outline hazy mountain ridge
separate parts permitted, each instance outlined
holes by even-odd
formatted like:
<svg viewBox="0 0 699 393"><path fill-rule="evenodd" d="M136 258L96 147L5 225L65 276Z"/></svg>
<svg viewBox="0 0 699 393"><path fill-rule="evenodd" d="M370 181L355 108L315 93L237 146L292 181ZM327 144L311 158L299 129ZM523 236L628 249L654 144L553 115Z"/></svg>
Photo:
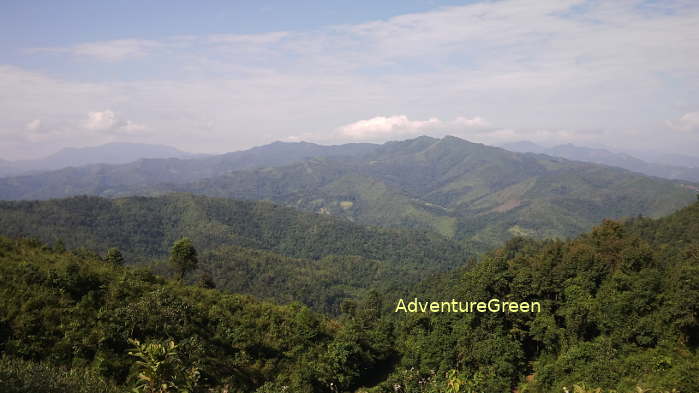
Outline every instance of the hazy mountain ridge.
<svg viewBox="0 0 699 393"><path fill-rule="evenodd" d="M453 137L439 139L422 137L407 141L387 143L374 152L360 158L310 160L288 166L237 172L188 184L159 186L157 192L181 191L216 196L257 200L265 199L306 210L337 215L364 224L423 228L475 244L493 246L514 235L529 235L537 237L569 237L588 229L604 218L642 215L657 216L666 214L691 202L695 192L677 182L647 177L621 169L540 155L514 153L503 149L472 143Z"/></svg>
<svg viewBox="0 0 699 393"><path fill-rule="evenodd" d="M426 136L382 145L362 144L323 146L307 143L276 143L245 151L198 159L143 160L126 165L71 168L39 175L0 179L0 199L43 199L85 194L112 197L130 195L157 195L178 192L253 200L268 200L303 210L340 216L361 224L428 229L484 250L516 235L540 237L569 237L587 230L604 218L642 215L661 216L694 201L694 191L680 182L648 177L622 169L543 155L517 153L452 137L437 139Z"/></svg>
<svg viewBox="0 0 699 393"><path fill-rule="evenodd" d="M68 147L41 159L9 161L0 162L0 176L12 176L57 170L65 168L99 164L109 164L113 165L124 164L144 159L187 158L203 157L204 155L191 154L169 146L151 144L115 142L96 146L78 148Z"/></svg>
<svg viewBox="0 0 699 393"><path fill-rule="evenodd" d="M544 154L579 161L590 162L622 168L647 175L671 179L676 179L699 182L699 168L664 164L645 161L626 153L614 152L606 149L583 147L570 144L560 145L548 148L526 141L501 145L508 150L523 153L531 153ZM656 154L655 158L660 161L692 163L692 157L677 155L668 155ZM699 158L694 160L699 164Z"/></svg>
<svg viewBox="0 0 699 393"><path fill-rule="evenodd" d="M0 179L0 199L10 200L19 199L41 199L58 198L79 195L123 196L136 194L136 190L150 187L162 183L185 183L221 175L232 171L286 165L312 157L326 157L352 155L362 155L375 149L377 145L360 143L335 146L325 146L304 142L294 143L276 142L271 144L237 152L199 158L144 159L121 165L106 165L102 164L63 169L39 174L11 177Z"/></svg>

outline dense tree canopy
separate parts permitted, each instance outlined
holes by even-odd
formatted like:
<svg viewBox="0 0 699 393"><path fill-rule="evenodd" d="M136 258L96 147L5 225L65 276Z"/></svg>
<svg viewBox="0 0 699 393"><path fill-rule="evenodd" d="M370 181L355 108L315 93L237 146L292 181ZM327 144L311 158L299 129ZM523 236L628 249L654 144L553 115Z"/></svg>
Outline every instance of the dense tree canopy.
<svg viewBox="0 0 699 393"><path fill-rule="evenodd" d="M297 302L279 306L242 296L168 280L147 269L119 266L67 241L67 250L32 240L0 238L0 391L14 392L119 392L148 385L138 375L158 377L167 386L190 386L192 391L279 392L321 393L342 392L508 392L590 391L593 386L609 391L694 392L699 384L699 203L657 221L640 217L623 222L605 221L590 232L568 241L517 238L483 256L478 262L429 278L409 289L411 296L427 300L476 300L538 301L543 307L539 313L387 313L399 294L368 289L352 299L339 300L341 315L330 317L319 314ZM258 260L279 258L278 254L256 249ZM325 265L352 264L352 259L325 259ZM165 362L161 373L147 370L151 361ZM275 287L273 275L256 281L256 285ZM300 280L305 270L286 270ZM310 262L292 259L285 262L291 266Z"/></svg>

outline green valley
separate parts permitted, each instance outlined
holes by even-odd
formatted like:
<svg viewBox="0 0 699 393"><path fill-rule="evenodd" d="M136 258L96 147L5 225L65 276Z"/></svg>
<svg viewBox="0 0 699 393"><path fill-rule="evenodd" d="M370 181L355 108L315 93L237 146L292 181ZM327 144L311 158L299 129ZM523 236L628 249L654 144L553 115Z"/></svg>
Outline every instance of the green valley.
<svg viewBox="0 0 699 393"><path fill-rule="evenodd" d="M103 254L110 246L121 250L127 262L132 264L157 263L167 254L172 243L180 237L190 237L201 254L202 270L212 275L217 286L235 292L247 293L284 302L294 300L301 301L320 310L337 313L339 302L348 297L354 297L373 287L387 291L398 291L407 288L427 275L460 266L476 254L437 234L406 229L389 229L377 227L365 227L337 218L298 211L264 202L241 201L180 194L172 194L164 197L136 197L113 199L93 197L78 197L59 200L24 202L0 202L0 234L8 236L30 236L49 243L61 242L69 248L82 248L93 254Z"/></svg>

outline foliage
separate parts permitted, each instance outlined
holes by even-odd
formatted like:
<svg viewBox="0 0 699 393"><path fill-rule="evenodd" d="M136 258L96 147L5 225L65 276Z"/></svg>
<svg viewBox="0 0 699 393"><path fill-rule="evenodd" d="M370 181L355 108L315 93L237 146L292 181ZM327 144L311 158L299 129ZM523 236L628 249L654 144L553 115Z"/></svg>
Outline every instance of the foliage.
<svg viewBox="0 0 699 393"><path fill-rule="evenodd" d="M108 249L104 260L116 266L123 266L125 262L123 256L119 250L119 249L113 247Z"/></svg>
<svg viewBox="0 0 699 393"><path fill-rule="evenodd" d="M186 273L190 272L196 269L198 265L197 253L190 239L185 237L178 240L173 244L170 255L170 264L174 267L178 274L179 279L182 280Z"/></svg>
<svg viewBox="0 0 699 393"><path fill-rule="evenodd" d="M591 232L569 241L539 241L517 238L485 256L477 265L463 270L459 280L435 279L442 286L426 295L438 299L485 300L495 298L519 301L540 301L544 310L540 313L420 314L401 316L397 340L402 369L436 370L438 374L455 368L468 375L479 374L482 378L481 392L502 392L518 387L527 392L551 392L585 382L602 389L626 392L641 386L652 391L694 391L699 384L699 338L699 254L698 231L694 230L699 222L699 202L670 216L659 220L638 219L625 223L606 221Z"/></svg>
<svg viewBox="0 0 699 393"><path fill-rule="evenodd" d="M444 271L464 263L471 254L456 243L440 236L416 231L365 227L331 217L300 212L267 203L218 199L179 194L154 198L138 197L112 200L90 197L81 197L39 202L0 202L0 234L12 236L33 236L45 242L52 242L56 233L61 233L68 248L99 251L116 246L130 264L150 264L152 260L164 261L174 242L184 237L189 238L198 251L199 268L210 275L216 287L235 293L245 293L285 303L298 300L319 310L336 314L342 298L362 296L370 287L377 287L383 292L397 292L435 272ZM163 275L182 273L170 270L165 263L157 263L154 269Z"/></svg>
<svg viewBox="0 0 699 393"><path fill-rule="evenodd" d="M179 353L179 349L173 340L162 343L141 343L137 340L128 340L134 346L128 354L139 359L135 362L136 370L136 387L133 392L152 393L166 393L170 392L185 393L192 393L196 387L201 373L196 366L187 368L184 364Z"/></svg>
<svg viewBox="0 0 699 393"><path fill-rule="evenodd" d="M148 379L180 391L200 373L198 387L201 391L228 386L236 392L252 392L268 382L290 387L290 391L314 393L328 392L329 383L341 384L349 390L375 377L376 370L383 370L390 366L393 346L392 326L374 313L360 325L350 320L342 324L315 313L297 302L283 307L257 301L247 296L226 294L162 279L145 270L106 264L99 258L77 256L71 253L56 253L38 242L30 240L12 240L0 237L0 327L0 351L7 357L45 363L38 371L53 373L63 367L77 373L84 369L94 373L94 387L101 380L113 380L122 387L127 385L131 375L144 382L140 386L148 392ZM33 378L31 371L11 373L18 378ZM40 384L39 380L28 380L26 386Z"/></svg>
<svg viewBox="0 0 699 393"><path fill-rule="evenodd" d="M107 200L87 197L51 201L0 203L0 228L14 235L33 234L54 247L37 240L0 238L0 387L10 392L75 391L111 392L134 385L142 391L166 390L317 393L348 392L519 392L590 391L614 391L693 392L699 384L699 202L660 220L639 217L623 222L607 220L589 232L570 240L537 240L519 237L454 271L438 274L463 262L468 254L443 237L418 232L364 227L329 217L305 214L261 202L243 202L176 194L163 197ZM202 285L191 286L156 275L149 269L106 263L92 251L117 245L132 262L166 257L168 245L185 236L193 239L184 246L201 249ZM388 314L384 312L406 288L422 299L537 301L543 306L541 313ZM286 302L283 306L207 288L211 281L229 291L242 291ZM566 186L545 175L531 186L566 195ZM581 175L572 181L617 184L618 178L606 172L598 176ZM556 202L594 215L596 204L567 198ZM294 301L299 299L321 310L342 313L334 320ZM420 140L411 147L425 156L430 140ZM451 154L444 165L461 165ZM419 183L408 185L418 193Z"/></svg>
<svg viewBox="0 0 699 393"><path fill-rule="evenodd" d="M539 155L516 153L451 137L440 139L420 137L400 142L390 142L380 146L352 144L332 147L275 144L248 151L195 160L148 160L120 166L72 168L44 174L0 179L0 199L44 199L83 195L114 197L129 195L158 195L171 192L185 192L217 197L267 200L308 211L344 217L357 223L389 227L409 227L436 232L459 241L470 249L481 251L497 246L513 236L524 235L541 238L570 237L586 231L603 219L637 215L662 216L695 200L695 192L678 182L649 177L621 169Z"/></svg>

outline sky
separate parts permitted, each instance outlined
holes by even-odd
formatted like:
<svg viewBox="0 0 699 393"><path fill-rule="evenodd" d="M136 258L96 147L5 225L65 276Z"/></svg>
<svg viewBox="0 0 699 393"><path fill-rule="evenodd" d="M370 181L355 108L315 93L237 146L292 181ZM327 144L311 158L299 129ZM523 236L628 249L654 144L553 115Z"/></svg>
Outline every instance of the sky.
<svg viewBox="0 0 699 393"><path fill-rule="evenodd" d="M42 157L65 147L83 147L118 141L163 144L198 153L222 153L278 141L307 141L325 144L398 140L424 135L454 135L471 141L497 145L526 139L544 145L571 143L586 146L605 146L619 150L649 150L699 155L699 0L638 0L358 1L179 1L40 1L0 1L0 159L12 160Z"/></svg>

